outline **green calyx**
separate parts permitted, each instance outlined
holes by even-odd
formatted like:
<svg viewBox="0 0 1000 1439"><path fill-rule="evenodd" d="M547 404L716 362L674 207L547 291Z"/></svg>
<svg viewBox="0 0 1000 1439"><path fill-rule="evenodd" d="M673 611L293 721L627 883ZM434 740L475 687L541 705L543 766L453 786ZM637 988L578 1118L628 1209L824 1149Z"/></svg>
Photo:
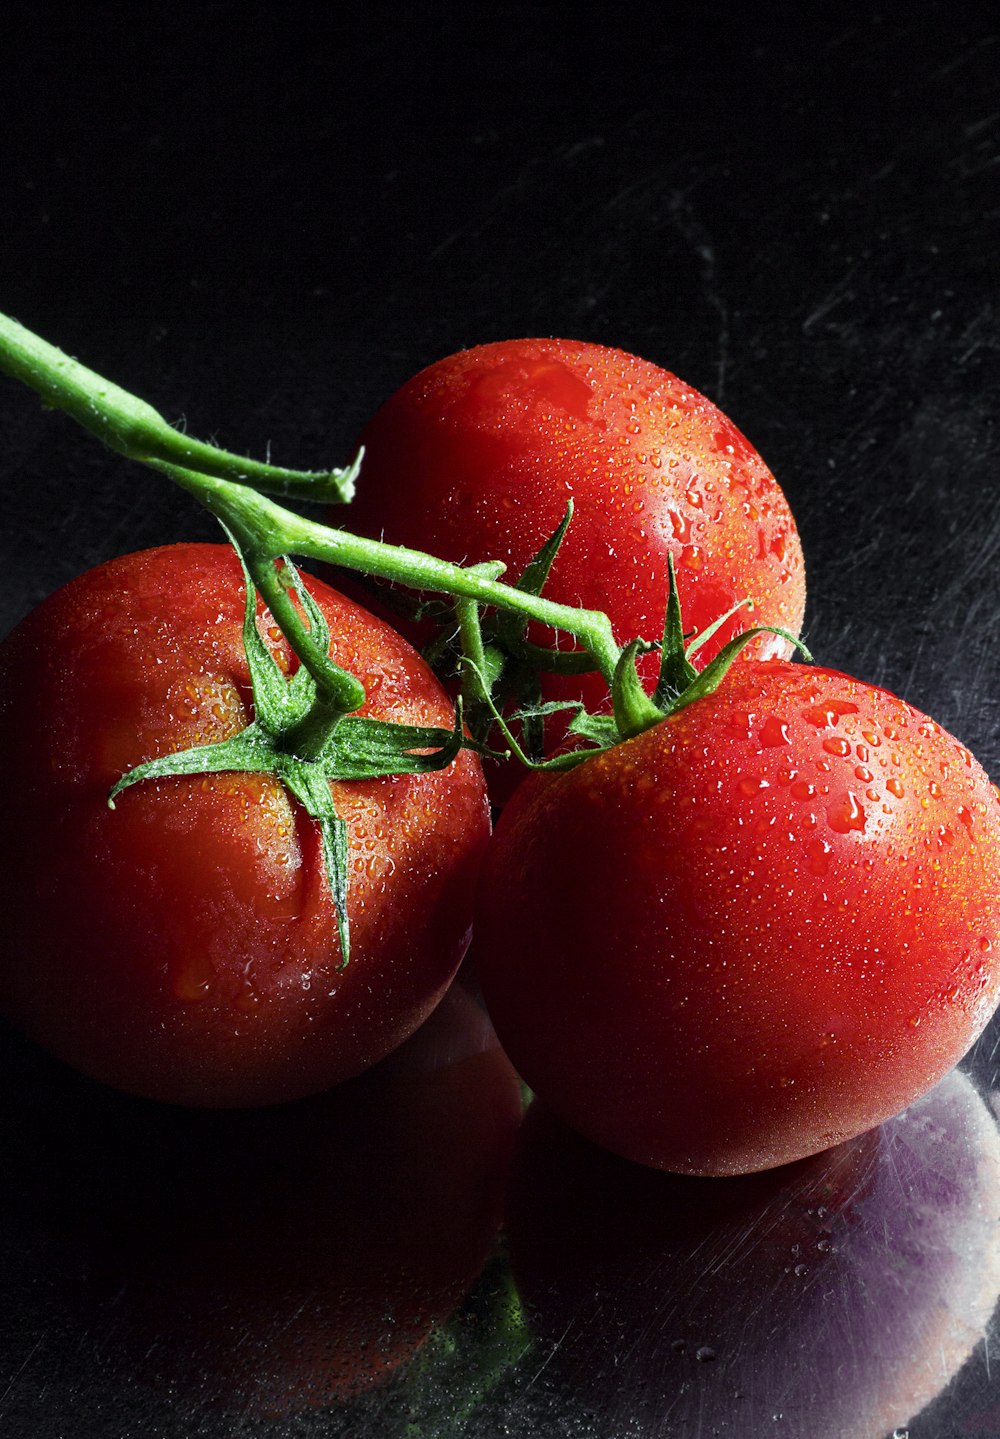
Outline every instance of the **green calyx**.
<svg viewBox="0 0 1000 1439"><path fill-rule="evenodd" d="M447 767L466 743L459 704L453 730L378 721L335 708L320 692L312 672L303 664L289 677L280 668L257 627L257 591L240 548L234 541L245 574L246 600L242 634L251 680L254 721L226 740L171 753L132 769L115 784L108 797L111 808L123 790L137 783L171 776L232 772L268 774L280 781L319 825L324 865L335 907L342 966L349 962L350 942L347 909L349 866L347 826L336 812L330 781L370 779L404 773L421 773ZM275 583L291 603L291 595L308 624L307 635L318 653L327 654L330 638L327 621L290 560L285 557L280 573L272 567ZM363 704L365 690L356 682Z"/></svg>
<svg viewBox="0 0 1000 1439"><path fill-rule="evenodd" d="M692 663L693 657L736 613L754 607L749 599L739 602L693 638L684 631L673 557L668 557L669 585L663 636L658 644L637 638L621 649L610 684L611 713L591 713L579 702L541 702L539 670L557 670L553 658L565 661L558 673L579 673L594 667L580 651L544 651L523 641L523 633L511 627L509 616L501 616L496 626L499 642L490 648L508 667L500 672L523 703L506 716L498 706L489 675L466 649L464 663L475 679L474 695L487 713L489 723L480 727L485 736L495 724L518 759L530 769L561 770L574 767L595 752L621 743L650 729L718 688L736 659L751 641L762 634L776 634L794 646L808 662L813 658L805 645L789 631L777 626L751 627L730 640L701 672ZM571 749L549 758L538 758L545 719L558 712L573 714L567 726L568 733L584 742L584 747ZM542 587L572 515L570 506L562 524L525 572L525 579ZM661 655L654 693L648 693L637 668L638 657L658 649ZM491 652L480 641L479 650L485 655ZM525 737L539 735L534 745ZM518 725L520 738L510 726Z"/></svg>
<svg viewBox="0 0 1000 1439"><path fill-rule="evenodd" d="M719 687L735 660L751 641L764 634L776 635L788 641L810 662L812 657L805 645L789 631L777 626L753 626L731 639L701 672L693 665L692 658L735 614L754 607L751 600L742 600L692 639L684 633L673 557L669 556L669 590L663 636L660 645L660 661L658 678L652 697L647 695L639 679L635 662L638 655L655 647L640 641L632 642L622 653L611 689L615 722L621 739L633 737L714 691Z"/></svg>

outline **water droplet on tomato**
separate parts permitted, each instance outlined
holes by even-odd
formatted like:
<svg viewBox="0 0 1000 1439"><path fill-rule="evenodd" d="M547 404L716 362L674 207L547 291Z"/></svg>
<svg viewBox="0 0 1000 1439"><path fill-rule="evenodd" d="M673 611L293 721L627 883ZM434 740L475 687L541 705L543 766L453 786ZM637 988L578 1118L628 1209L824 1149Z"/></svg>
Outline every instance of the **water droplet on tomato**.
<svg viewBox="0 0 1000 1439"><path fill-rule="evenodd" d="M886 782L886 789L897 798L903 798L905 793L904 787L898 778L892 777Z"/></svg>
<svg viewBox="0 0 1000 1439"><path fill-rule="evenodd" d="M774 715L769 715L760 730L760 740L763 746L773 747L790 744L790 739L787 722Z"/></svg>
<svg viewBox="0 0 1000 1439"><path fill-rule="evenodd" d="M848 833L852 831L864 831L866 823L866 812L852 792L847 792L839 803L829 808L827 812L827 818L831 828L838 833Z"/></svg>
<svg viewBox="0 0 1000 1439"><path fill-rule="evenodd" d="M823 742L823 749L827 752L841 757L845 757L851 753L851 745L848 740L838 736L825 739Z"/></svg>
<svg viewBox="0 0 1000 1439"><path fill-rule="evenodd" d="M825 877L829 871L832 848L826 841L817 838L810 841L806 847L807 867L812 874L818 877Z"/></svg>
<svg viewBox="0 0 1000 1439"><path fill-rule="evenodd" d="M818 728L826 728L835 727L843 715L858 713L858 706L850 702L832 699L806 709L802 713L807 722Z"/></svg>

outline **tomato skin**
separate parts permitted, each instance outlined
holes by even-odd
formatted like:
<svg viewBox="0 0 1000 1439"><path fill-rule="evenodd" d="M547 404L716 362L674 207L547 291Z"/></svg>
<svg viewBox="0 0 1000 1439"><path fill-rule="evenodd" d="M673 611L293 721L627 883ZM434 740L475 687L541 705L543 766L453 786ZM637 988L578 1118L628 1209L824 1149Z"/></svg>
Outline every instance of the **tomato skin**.
<svg viewBox="0 0 1000 1439"><path fill-rule="evenodd" d="M981 768L950 734L891 694L834 672L776 660L735 667L718 690L629 742L599 754L568 773L534 777L522 785L501 818L484 866L476 933L479 976L499 1037L528 1084L572 1127L615 1152L653 1167L695 1174L731 1174L769 1168L821 1150L871 1128L915 1099L953 1066L983 1028L1000 994L1000 799Z"/></svg>
<svg viewBox="0 0 1000 1439"><path fill-rule="evenodd" d="M557 339L522 339L486 344L446 357L414 376L382 406L360 437L365 450L357 494L346 522L348 528L460 562L499 559L508 564L508 579L515 579L562 520L568 499L575 502L575 515L544 592L555 601L605 610L621 642L640 636L656 641L662 634L668 587L668 557L674 556L686 625L700 631L746 597L755 601L752 623L779 625L797 634L803 618L805 586L801 543L787 501L761 457L726 416L701 393L650 362L601 345ZM606 691L599 677L546 678L548 697L584 698L591 707L606 704ZM745 615L726 624L700 654L702 664L748 622ZM769 636L753 643L758 656L789 653L787 642Z"/></svg>
<svg viewBox="0 0 1000 1439"><path fill-rule="evenodd" d="M350 832L352 957L342 970L316 826L276 781L261 775L217 774L138 783L107 809L107 790L126 770L157 755L230 736L248 722L252 698L242 641L243 585L237 558L227 546L179 545L126 556L92 570L49 598L0 647L0 742L8 765L4 790L7 829L16 836L0 885L6 935L0 978L0 1009L57 1056L107 1083L171 1102L228 1106L274 1102L314 1092L371 1066L411 1033L443 994L467 946L476 870L490 828L481 771L471 753L440 773L334 785L335 800ZM307 582L330 621L334 656L365 682L372 716L451 726L451 704L422 661L393 630L319 582ZM294 658L272 623L267 633L279 663L291 671Z"/></svg>

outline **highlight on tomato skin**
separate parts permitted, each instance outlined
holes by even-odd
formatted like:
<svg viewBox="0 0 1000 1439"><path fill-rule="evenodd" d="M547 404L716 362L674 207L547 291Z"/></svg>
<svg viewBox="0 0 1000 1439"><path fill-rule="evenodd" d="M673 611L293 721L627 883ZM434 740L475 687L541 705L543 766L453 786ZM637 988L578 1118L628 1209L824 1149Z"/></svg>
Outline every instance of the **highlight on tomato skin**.
<svg viewBox="0 0 1000 1439"><path fill-rule="evenodd" d="M4 942L0 976L0 1011L54 1054L106 1083L169 1102L235 1106L277 1102L315 1092L369 1067L408 1037L442 997L468 945L476 871L490 830L480 761L468 750L439 772L333 784L335 801L349 831L352 958L343 967L317 826L276 780L267 775L223 773L174 777L135 784L108 810L107 791L130 768L156 756L231 736L251 718L250 677L242 637L244 585L237 557L226 545L175 545L119 558L81 576L45 601L0 645L0 741L5 755L4 824L17 838L0 873ZM317 580L306 580L331 625L334 657L365 682L371 717L452 728L453 705L421 659L393 629ZM258 618L279 666L291 673L296 663L287 643L261 608Z"/></svg>
<svg viewBox="0 0 1000 1439"><path fill-rule="evenodd" d="M514 581L559 524L572 497L576 511L543 593L554 600L606 611L620 641L661 637L669 584L668 557L673 557L686 624L698 633L744 599L753 601L753 612L726 623L698 658L700 666L748 623L778 626L799 634L805 602L805 571L796 524L778 483L749 441L711 401L676 376L624 351L582 341L536 338L487 343L443 358L414 376L384 403L361 434L364 456L347 528L459 562L502 560ZM582 698L592 709L607 700L599 677L545 677L546 698ZM748 654L788 656L788 642L773 636L754 640ZM655 676L655 656L647 660L649 677Z"/></svg>
<svg viewBox="0 0 1000 1439"><path fill-rule="evenodd" d="M641 1164L686 1173L722 1176L778 1166L869 1130L916 1099L958 1061L983 1029L1000 996L1000 798L981 768L957 740L898 698L836 672L776 660L735 666L718 690L637 737L562 773L529 778L501 816L484 864L476 926L476 967L499 1037L528 1085L579 1133Z"/></svg>

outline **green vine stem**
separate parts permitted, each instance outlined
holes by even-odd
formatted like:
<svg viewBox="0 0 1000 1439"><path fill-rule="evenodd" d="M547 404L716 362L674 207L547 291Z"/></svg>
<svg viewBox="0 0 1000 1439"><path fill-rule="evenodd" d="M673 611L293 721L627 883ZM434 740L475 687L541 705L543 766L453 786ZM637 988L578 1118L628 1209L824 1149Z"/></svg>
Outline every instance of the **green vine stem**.
<svg viewBox="0 0 1000 1439"><path fill-rule="evenodd" d="M252 574L282 628L301 631L292 605L267 574L267 566L289 552L426 591L500 607L570 633L590 654L594 664L610 683L620 655L606 615L562 605L520 591L493 578L497 567L455 565L420 552L359 537L292 513L260 493L265 488L315 499L329 499L331 477L347 471L297 472L259 464L180 435L150 406L75 361L10 318L0 315L0 368L34 389L49 406L63 410L117 451L163 473L190 492L234 534L246 555ZM337 691L337 682L299 632L287 636L324 691ZM356 708L358 701L344 694L345 707Z"/></svg>
<svg viewBox="0 0 1000 1439"><path fill-rule="evenodd" d="M312 642L290 599L275 580L274 562L289 553L426 591L496 607L568 633L588 653L591 664L611 685L621 652L606 614L559 604L510 586L495 578L498 562L463 567L414 550L367 539L301 516L268 499L265 490L325 500L333 487L341 499L355 471L299 472L258 464L180 435L150 406L123 391L6 316L0 315L0 369L27 384L50 406L65 411L113 449L167 475L213 512L239 543L252 576L301 662L311 671L324 702L347 713L364 701L357 680L338 669Z"/></svg>
<svg viewBox="0 0 1000 1439"><path fill-rule="evenodd" d="M314 472L295 471L243 458L187 436L172 427L153 407L92 371L10 317L0 314L0 369L34 389L49 406L65 411L112 449L139 462L163 461L194 469L272 493L324 501L348 501L353 496L361 455L348 468Z"/></svg>

